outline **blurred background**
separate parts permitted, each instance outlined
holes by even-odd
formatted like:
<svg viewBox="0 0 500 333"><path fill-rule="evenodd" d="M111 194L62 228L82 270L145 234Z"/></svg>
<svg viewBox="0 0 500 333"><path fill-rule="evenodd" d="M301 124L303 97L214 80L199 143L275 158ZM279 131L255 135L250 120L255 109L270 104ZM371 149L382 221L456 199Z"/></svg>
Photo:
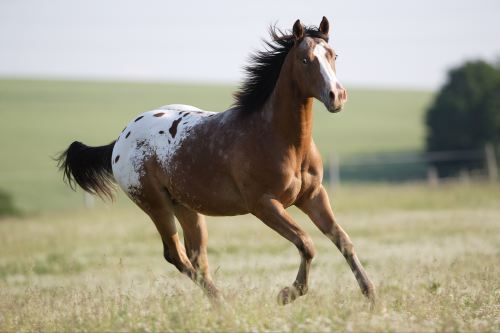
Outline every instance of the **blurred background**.
<svg viewBox="0 0 500 333"><path fill-rule="evenodd" d="M500 232L500 187L498 167L500 152L500 0L344 1L241 1L0 0L0 332L32 331L243 332L253 331L462 332L498 331ZM337 76L350 93L344 111L330 115L320 103L315 102L313 135L325 163L325 180L336 216L353 240L359 257L376 286L379 298L375 309L370 312L343 257L306 217L293 207L287 210L312 237L318 251L312 267L310 294L286 308L274 306L277 292L295 277L299 258L293 246L250 215L227 218L208 217L210 269L234 313L214 314L200 289L164 261L162 244L153 223L119 191L115 203L103 202L65 185L53 159L74 140L97 146L112 142L135 115L170 103L189 104L206 110L223 111L233 104L232 94L244 77L244 67L251 53L262 49L271 24L288 31L298 17L306 25L319 25L323 15L329 18L331 27L330 43L338 53Z"/></svg>

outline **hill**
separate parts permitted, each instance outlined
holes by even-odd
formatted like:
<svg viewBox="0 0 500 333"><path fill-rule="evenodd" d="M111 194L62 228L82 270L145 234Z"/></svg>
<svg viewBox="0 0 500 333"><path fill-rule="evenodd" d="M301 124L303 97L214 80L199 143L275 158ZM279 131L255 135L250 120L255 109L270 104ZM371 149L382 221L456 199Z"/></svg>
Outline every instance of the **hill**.
<svg viewBox="0 0 500 333"><path fill-rule="evenodd" d="M177 103L194 105L203 109L218 111L228 108L232 102L232 93L236 87L219 85L99 82L16 80L0 80L0 150L2 154L0 166L0 187L13 195L16 203L22 210L33 211L67 208L81 205L81 193L73 193L63 184L52 157L64 149L75 139L90 145L101 145L112 141L120 132L125 124L137 114L163 105ZM344 111L338 114L329 114L320 103L315 102L314 138L324 156L334 151L341 156L370 152L422 150L424 131L422 123L424 109L432 96L431 92L349 89L349 100Z"/></svg>

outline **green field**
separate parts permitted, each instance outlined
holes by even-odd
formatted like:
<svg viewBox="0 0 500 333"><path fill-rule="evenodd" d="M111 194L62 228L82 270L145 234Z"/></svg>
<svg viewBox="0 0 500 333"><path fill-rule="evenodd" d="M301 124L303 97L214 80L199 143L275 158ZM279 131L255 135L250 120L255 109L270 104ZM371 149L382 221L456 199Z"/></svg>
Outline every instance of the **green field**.
<svg viewBox="0 0 500 333"><path fill-rule="evenodd" d="M209 218L209 257L212 273L226 300L225 308L212 308L199 288L163 260L161 242L152 222L122 194L114 204L97 201L94 209L84 209L82 191L73 192L65 185L51 158L76 139L91 145L101 145L112 141L136 114L165 104L182 103L218 111L229 107L234 87L140 83L81 82L0 80L0 189L11 193L23 215L0 219L0 332L123 331L154 332L246 332L250 331L317 332L345 331L360 332L483 332L500 331L500 184L476 183L447 183L434 188L422 183L342 183L331 196L336 216L353 240L359 256L377 287L378 300L374 309L370 310L341 254L302 214L293 208L289 211L311 235L316 245L317 256L313 262L309 294L284 307L277 305L276 298L279 290L293 281L299 264L299 255L293 246L251 216L220 218ZM360 153L421 151L424 139L423 114L432 97L430 92L349 89L350 100L342 114L331 115L317 102L315 113L314 137L324 157L334 152L344 158Z"/></svg>
<svg viewBox="0 0 500 333"><path fill-rule="evenodd" d="M167 104L191 104L204 109L218 111L226 109L232 104L232 93L236 87L222 86L173 84L45 81L0 80L0 150L2 154L0 165L0 188L12 193L19 208L29 212L59 209L71 209L82 205L82 194L69 192L62 182L52 157L63 150L75 139L90 145L101 145L112 141L132 118L139 113ZM323 155L328 156L332 151L343 157L362 152L413 151L422 149L424 130L422 119L424 111L432 96L430 92L400 91L383 91L356 89L349 89L349 100L344 111L335 115L328 113L320 103L316 103L314 130L314 137Z"/></svg>
<svg viewBox="0 0 500 333"><path fill-rule="evenodd" d="M278 291L293 281L299 264L299 255L293 246L253 217L209 218L209 258L213 274L226 299L226 308L212 308L200 289L163 260L161 242L153 225L144 214L137 209L109 206L90 211L79 210L69 213L45 213L38 216L6 219L0 222L0 331L34 331L55 332L68 331L209 332L247 332L251 331L308 332L352 331L357 332L490 332L500 330L500 251L500 186L481 184L460 185L456 184L433 189L420 185L388 186L349 186L334 197L334 206L343 227L350 233L360 257L377 288L378 301L372 312L360 292L354 278L339 252L306 218L295 210L290 210L301 225L311 233L318 252L312 266L310 293L288 306L278 306L276 300Z"/></svg>

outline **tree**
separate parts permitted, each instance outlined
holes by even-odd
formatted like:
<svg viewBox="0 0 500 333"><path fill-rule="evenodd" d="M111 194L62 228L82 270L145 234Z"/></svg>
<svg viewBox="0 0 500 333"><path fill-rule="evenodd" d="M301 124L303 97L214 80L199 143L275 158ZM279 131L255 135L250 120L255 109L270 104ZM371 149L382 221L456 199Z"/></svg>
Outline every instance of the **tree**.
<svg viewBox="0 0 500 333"><path fill-rule="evenodd" d="M435 101L428 110L426 115L427 133L426 151L460 150L467 149L482 149L487 142L500 143L500 67L496 67L483 61L466 62L460 67L451 70L448 74L448 80L437 95ZM439 163L435 164L440 174L449 175L455 173L460 169L473 167L471 162L463 161L456 163Z"/></svg>
<svg viewBox="0 0 500 333"><path fill-rule="evenodd" d="M18 210L14 205L11 195L1 189L0 190L0 217L20 215Z"/></svg>

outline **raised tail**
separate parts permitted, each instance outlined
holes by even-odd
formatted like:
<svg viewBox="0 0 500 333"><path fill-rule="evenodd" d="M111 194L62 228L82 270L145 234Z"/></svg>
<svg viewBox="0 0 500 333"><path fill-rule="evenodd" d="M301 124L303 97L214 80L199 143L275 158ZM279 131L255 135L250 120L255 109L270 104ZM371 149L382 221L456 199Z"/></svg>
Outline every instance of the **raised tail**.
<svg viewBox="0 0 500 333"><path fill-rule="evenodd" d="M75 141L62 153L56 158L59 168L63 173L63 177L74 191L77 183L84 191L103 197L113 198L113 185L114 181L111 162L113 149L115 141L105 146L93 147L87 146L80 142Z"/></svg>

